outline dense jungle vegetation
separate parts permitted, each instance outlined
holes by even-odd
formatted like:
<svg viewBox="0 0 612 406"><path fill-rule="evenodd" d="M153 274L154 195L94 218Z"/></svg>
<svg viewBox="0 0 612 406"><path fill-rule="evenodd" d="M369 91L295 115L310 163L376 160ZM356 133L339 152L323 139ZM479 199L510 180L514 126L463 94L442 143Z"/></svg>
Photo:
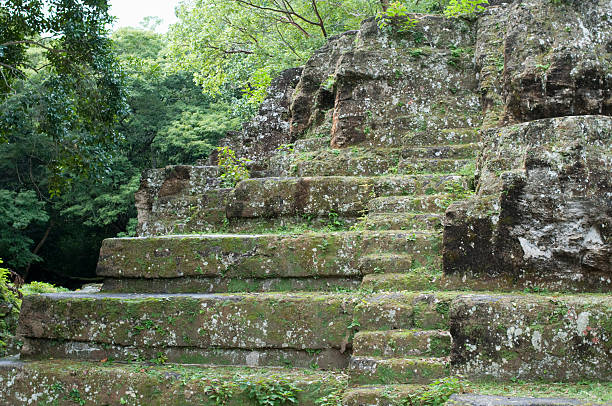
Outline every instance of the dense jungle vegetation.
<svg viewBox="0 0 612 406"><path fill-rule="evenodd" d="M391 2L384 0L184 0L176 10L179 20L167 34L156 34L157 18L147 18L139 27L110 30L113 14L106 0L0 0L0 255L5 265L28 280L43 280L74 288L93 278L101 239L133 233L136 226L134 196L143 169L181 163L188 164L207 157L220 139L252 115L265 96L266 87L280 70L300 65L332 35L357 27L362 19L372 16L404 17L410 12L463 14L472 11L485 1L451 0L411 0Z"/></svg>

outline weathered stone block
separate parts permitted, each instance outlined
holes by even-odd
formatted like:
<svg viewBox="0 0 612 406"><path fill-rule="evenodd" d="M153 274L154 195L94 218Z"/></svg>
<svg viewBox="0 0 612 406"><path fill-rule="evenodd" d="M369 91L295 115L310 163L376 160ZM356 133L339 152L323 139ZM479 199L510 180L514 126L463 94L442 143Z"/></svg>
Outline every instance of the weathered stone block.
<svg viewBox="0 0 612 406"><path fill-rule="evenodd" d="M110 239L105 240L101 249L97 272L101 276L112 278L136 278L153 279L193 277L253 278L343 277L360 276L364 270L359 267L360 258L369 254L384 252L401 252L412 255L413 259L425 263L429 257L437 254L439 238L436 234L424 232L390 231L354 231L350 232L311 233L297 235L198 235Z"/></svg>
<svg viewBox="0 0 612 406"><path fill-rule="evenodd" d="M37 362L0 362L0 398L5 405L46 404L71 406L75 404L177 406L182 405L214 406L219 404L215 398L221 397L227 406L259 405L248 389L264 391L272 386L291 391L296 397L298 405L313 406L320 403L322 398L331 394L347 383L346 374L316 371L303 372L289 369L251 369L236 367L153 366L146 364L123 365L112 363L93 363L55 360Z"/></svg>
<svg viewBox="0 0 612 406"><path fill-rule="evenodd" d="M360 332L356 334L353 343L353 356L366 356L398 358L409 356L444 357L450 355L451 345L451 337L448 332L431 330L426 331L422 330L395 330L391 331Z"/></svg>
<svg viewBox="0 0 612 406"><path fill-rule="evenodd" d="M227 214L228 218L247 218L310 215L326 217L332 212L349 217L359 217L366 211L368 201L379 196L422 194L428 191L443 191L448 187L463 187L467 181L462 177L451 175L413 175L407 176L373 177L339 177L333 176L323 177L251 179L240 182L228 199Z"/></svg>
<svg viewBox="0 0 612 406"><path fill-rule="evenodd" d="M418 384L429 383L436 379L442 378L448 375L449 365L444 359L438 358L398 358L384 359L372 357L352 357L349 369L349 382L354 385L391 384Z"/></svg>
<svg viewBox="0 0 612 406"><path fill-rule="evenodd" d="M573 381L588 379L607 381L612 379L612 299L608 296L563 296L551 297L535 295L468 295L459 297L451 304L450 315L453 341L452 360L454 371L468 376L504 380L515 378L529 381L536 380Z"/></svg>
<svg viewBox="0 0 612 406"><path fill-rule="evenodd" d="M27 338L76 341L139 347L177 347L251 349L321 349L334 348L344 350L350 338L349 326L353 319L353 297L337 294L303 294L183 295L91 294L57 294L28 296L24 299L18 333Z"/></svg>
<svg viewBox="0 0 612 406"><path fill-rule="evenodd" d="M451 205L446 214L443 255L445 272L452 274L478 275L479 278L512 280L511 288L533 287L554 290L609 292L612 288L612 249L611 245L612 215L612 137L612 118L604 116L574 116L541 120L489 130L483 133L484 148L479 161L479 180L478 193L475 198Z"/></svg>
<svg viewBox="0 0 612 406"><path fill-rule="evenodd" d="M418 293L414 292L388 292L371 295L365 298L355 307L355 323L359 330L366 331L382 330L415 329L447 330L450 322L448 313L451 301L457 296L457 292Z"/></svg>

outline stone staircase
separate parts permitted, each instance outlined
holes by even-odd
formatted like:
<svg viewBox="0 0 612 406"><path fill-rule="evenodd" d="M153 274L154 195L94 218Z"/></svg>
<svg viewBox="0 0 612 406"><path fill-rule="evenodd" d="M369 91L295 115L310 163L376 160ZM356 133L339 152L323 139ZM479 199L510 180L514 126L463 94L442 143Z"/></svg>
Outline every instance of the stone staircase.
<svg viewBox="0 0 612 406"><path fill-rule="evenodd" d="M137 199L141 237L104 240L97 272L106 279L100 294L65 294L33 296L24 301L19 331L23 338L22 359L60 358L95 361L111 359L118 362L153 360L180 364L312 368L332 371L347 369L349 386L409 384L423 384L449 374L450 341L448 307L455 294L419 293L434 287L441 276L441 217L448 205L470 193L469 186L477 151L477 100L472 87L460 88L474 73L467 58L461 71L448 65L449 48L429 47L425 52L428 63L444 68L421 76L426 92L419 90L408 73L396 74L394 79L408 86L389 114L372 105L366 114L366 139L344 148L330 148L330 137L313 137L307 134L292 145L283 145L270 157L265 170L229 189L220 182L216 166L177 166L145 172ZM424 112L431 110L425 103L435 102L439 111L414 131L413 103L419 103ZM429 83L445 82L456 78L453 92L444 86L429 88ZM396 116L391 126L381 121Z"/></svg>
<svg viewBox="0 0 612 406"><path fill-rule="evenodd" d="M370 20L358 31L335 38L306 64L294 94L288 133L293 141L272 147L270 155L258 160L250 178L230 188L220 182L216 165L176 166L144 172L137 198L140 237L104 240L97 270L105 282L100 294L71 293L28 296L23 303L19 332L23 339L22 360L60 359L194 365L212 375L217 367L263 369L295 380L303 390L299 404L314 405L335 394L347 405L387 405L389 393L404 394L461 370L450 362L460 351L454 348L457 337L470 349L473 336L486 333L470 325L470 309L481 305L481 316L487 314L486 306L497 309L493 321L513 313L502 306L506 297L466 297L461 278L447 279L442 268L442 230L444 214L449 205L472 195L480 118L477 73L471 51L475 38L474 25L433 16L421 16L421 34L386 38ZM594 315L601 305L598 298L579 299L574 308L584 305ZM489 331L501 331L501 339L515 330L510 321ZM549 299L535 295L533 307L545 309ZM310 372L316 375L316 391L303 383ZM194 393L219 395L210 385ZM560 320L542 310L537 319ZM327 71L318 65L325 58L332 60ZM296 116L309 105L310 117ZM204 404L183 399L176 404ZM333 77L332 89L322 81Z"/></svg>

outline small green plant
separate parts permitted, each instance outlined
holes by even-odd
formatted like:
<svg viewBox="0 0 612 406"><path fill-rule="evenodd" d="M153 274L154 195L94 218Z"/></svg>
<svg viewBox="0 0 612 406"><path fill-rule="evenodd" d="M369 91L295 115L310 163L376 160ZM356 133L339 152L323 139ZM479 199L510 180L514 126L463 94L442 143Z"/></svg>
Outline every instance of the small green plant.
<svg viewBox="0 0 612 406"><path fill-rule="evenodd" d="M247 395L250 399L255 400L258 405L265 406L278 406L285 405L290 403L297 404L297 395L301 390L293 383L279 376L272 376L264 378L264 377L254 380L238 380L239 386Z"/></svg>
<svg viewBox="0 0 612 406"><path fill-rule="evenodd" d="M414 48L408 51L408 52L410 56L417 59L422 57L425 53L425 51L421 48Z"/></svg>
<svg viewBox="0 0 612 406"><path fill-rule="evenodd" d="M345 227L345 223L343 220L339 218L339 214L331 210L328 214L328 226L330 230L339 230L344 228Z"/></svg>
<svg viewBox="0 0 612 406"><path fill-rule="evenodd" d="M399 1L392 1L386 10L378 13L376 18L380 29L395 30L399 32L411 32L416 26L418 22L418 19L408 16L410 11L406 5Z"/></svg>
<svg viewBox="0 0 612 406"><path fill-rule="evenodd" d="M246 165L252 161L242 158L237 158L235 153L230 147L217 147L218 155L218 167L220 171L220 177L222 181L222 185L226 187L234 187L239 181L250 178L250 173Z"/></svg>
<svg viewBox="0 0 612 406"><path fill-rule="evenodd" d="M85 405L86 401L82 398L80 391L77 389L72 389L66 397L65 395L65 399L73 402L79 405Z"/></svg>
<svg viewBox="0 0 612 406"><path fill-rule="evenodd" d="M163 353L162 352L158 352L156 357L150 360L153 364L158 365L164 365L168 360L167 356Z"/></svg>
<svg viewBox="0 0 612 406"><path fill-rule="evenodd" d="M427 390L421 393L410 394L403 404L407 406L410 405L438 406L444 405L453 394L466 392L467 385L457 377L449 377L437 380L428 385Z"/></svg>
<svg viewBox="0 0 612 406"><path fill-rule="evenodd" d="M322 88L326 90L331 91L333 87L335 84L335 79L334 75L329 75L326 79L321 85Z"/></svg>
<svg viewBox="0 0 612 406"><path fill-rule="evenodd" d="M485 9L485 5L489 4L488 0L450 0L449 4L444 11L444 15L448 18L470 17L481 11Z"/></svg>
<svg viewBox="0 0 612 406"><path fill-rule="evenodd" d="M293 153L294 151L294 144L283 144L276 148L276 150L282 153Z"/></svg>
<svg viewBox="0 0 612 406"><path fill-rule="evenodd" d="M342 400L343 390L340 388L322 397L315 400L315 405L320 406L342 406Z"/></svg>
<svg viewBox="0 0 612 406"><path fill-rule="evenodd" d="M214 379L208 385L204 387L204 391L208 398L215 402L216 405L222 406L227 404L233 396L238 386L235 382L229 381Z"/></svg>
<svg viewBox="0 0 612 406"><path fill-rule="evenodd" d="M543 73L547 72L551 65L550 63L546 64L536 64L535 68L539 71Z"/></svg>

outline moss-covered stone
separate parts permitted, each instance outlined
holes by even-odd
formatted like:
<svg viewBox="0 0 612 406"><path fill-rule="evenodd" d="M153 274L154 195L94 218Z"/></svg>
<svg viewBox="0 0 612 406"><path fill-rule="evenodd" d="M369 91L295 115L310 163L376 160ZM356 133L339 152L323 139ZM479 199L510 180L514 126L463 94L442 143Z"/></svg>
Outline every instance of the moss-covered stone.
<svg viewBox="0 0 612 406"><path fill-rule="evenodd" d="M27 296L23 303L18 333L27 338L92 342L139 347L179 347L257 349L263 348L312 350L334 348L344 350L349 338L349 326L353 319L353 310L355 299L345 294L301 294L184 295L88 294L56 294Z"/></svg>
<svg viewBox="0 0 612 406"><path fill-rule="evenodd" d="M444 357L450 355L451 345L451 337L448 332L435 330L394 330L388 331L359 332L355 336L353 342L353 355L358 357L363 356L368 356L392 358L396 358L407 356Z"/></svg>
<svg viewBox="0 0 612 406"><path fill-rule="evenodd" d="M446 209L457 197L451 194L431 194L433 195L410 196L398 196L382 197L371 200L368 205L369 212L376 213L410 212L425 213L443 213Z"/></svg>
<svg viewBox="0 0 612 406"><path fill-rule="evenodd" d="M447 330L450 322L448 311L451 302L458 293L454 292L420 293L414 292L387 292L366 296L355 307L355 323L361 331L407 329L432 329Z"/></svg>
<svg viewBox="0 0 612 406"><path fill-rule="evenodd" d="M167 347L149 346L124 346L105 343L25 338L23 348L23 357L30 360L65 359L95 361L112 360L123 362L139 361L157 363L164 362L194 365L208 365L223 366L242 365L252 367L281 367L314 368L329 370L345 369L350 361L348 352L343 353L336 349L310 349L304 350L267 348L261 349L215 348L205 348L182 346Z"/></svg>
<svg viewBox="0 0 612 406"><path fill-rule="evenodd" d="M155 279L147 279L143 278L121 279L113 278L105 279L102 291L117 293L227 293L250 292L276 292L317 291L321 292L342 290L357 290L361 284L360 276L350 277L319 277L315 276L306 278L258 278L190 277Z"/></svg>
<svg viewBox="0 0 612 406"><path fill-rule="evenodd" d="M420 384L432 382L432 381L449 375L449 364L444 358L392 358L360 357L352 357L349 369L349 383L353 385L394 384Z"/></svg>
<svg viewBox="0 0 612 406"><path fill-rule="evenodd" d="M446 273L457 274L458 279L467 278L510 280L515 282L515 288L532 287L555 291L608 292L612 290L612 267L610 262L612 219L609 208L611 192L611 136L612 118L603 116L573 116L532 121L525 123L490 129L483 133L483 149L479 162L479 182L477 195L469 200L453 204L446 212L444 239L444 268Z"/></svg>
<svg viewBox="0 0 612 406"><path fill-rule="evenodd" d="M364 222L364 228L374 230L436 230L442 228L442 214L426 213L428 214L404 212L398 213L369 213Z"/></svg>
<svg viewBox="0 0 612 406"><path fill-rule="evenodd" d="M294 178L275 178L251 179L240 182L228 198L227 209L227 218L269 218L286 216L305 215L326 217L332 212L342 216L358 217L365 213L368 201L379 196L423 194L430 190L443 191L450 186L460 188L466 186L466 180L456 175L406 175L404 176L376 177L345 177L333 176Z"/></svg>
<svg viewBox="0 0 612 406"><path fill-rule="evenodd" d="M139 238L108 239L103 242L97 271L98 275L111 278L140 278L149 279L191 277L258 278L341 277L352 277L361 275L359 264L360 257L382 252L401 252L421 261L437 253L437 240L434 235L426 232L386 231L355 231L351 232L309 233L298 235L197 235Z"/></svg>
<svg viewBox="0 0 612 406"><path fill-rule="evenodd" d="M395 270L390 268L389 273L371 274L364 277L361 285L363 289L370 289L374 291L417 291L440 290L444 287L442 279L442 272L440 268L420 267L416 267L406 272L400 273L390 272Z"/></svg>
<svg viewBox="0 0 612 406"><path fill-rule="evenodd" d="M42 405L179 405L214 405L223 404L235 406L262 404L255 398L258 393L262 399L275 396L293 396L298 405L314 406L325 397L334 394L346 386L346 375L338 373L284 369L251 369L234 367L208 368L172 365L166 366L153 366L149 364L136 364L124 365L112 363L93 363L56 360L24 363L14 362L4 362L0 364L0 399L7 405L35 404Z"/></svg>
<svg viewBox="0 0 612 406"><path fill-rule="evenodd" d="M612 299L608 296L558 296L554 297L535 295L468 295L458 297L452 304L450 313L453 342L452 360L456 371L474 377L490 377L500 380L515 378L525 380L575 381L585 379L612 380L612 348Z"/></svg>
<svg viewBox="0 0 612 406"><path fill-rule="evenodd" d="M346 149L326 149L309 153L301 153L288 156L280 155L271 161L271 170L279 176L370 176L394 174L445 173L455 173L475 156L477 146L473 144L459 144L413 148L390 148L354 147Z"/></svg>

